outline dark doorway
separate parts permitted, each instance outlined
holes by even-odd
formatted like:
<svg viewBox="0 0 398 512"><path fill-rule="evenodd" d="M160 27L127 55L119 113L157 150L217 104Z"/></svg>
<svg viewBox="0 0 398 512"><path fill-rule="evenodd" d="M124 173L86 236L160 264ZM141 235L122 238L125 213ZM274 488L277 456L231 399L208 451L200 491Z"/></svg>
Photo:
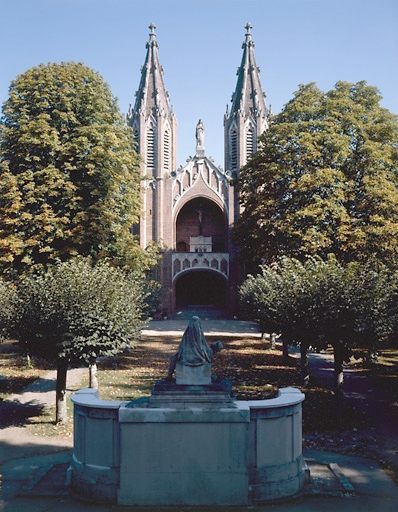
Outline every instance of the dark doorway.
<svg viewBox="0 0 398 512"><path fill-rule="evenodd" d="M224 308L226 303L226 298L227 284L225 278L216 272L199 270L189 272L178 278L175 289L176 293L176 306L178 310L189 306L206 306L220 308Z"/></svg>

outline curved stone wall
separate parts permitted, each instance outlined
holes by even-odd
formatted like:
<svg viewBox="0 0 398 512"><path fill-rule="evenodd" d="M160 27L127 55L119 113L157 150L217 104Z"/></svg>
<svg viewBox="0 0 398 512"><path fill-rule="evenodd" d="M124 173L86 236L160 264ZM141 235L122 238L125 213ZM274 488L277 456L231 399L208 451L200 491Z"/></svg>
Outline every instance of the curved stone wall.
<svg viewBox="0 0 398 512"><path fill-rule="evenodd" d="M293 495L303 487L305 474L302 453L302 436L301 403L305 396L296 388L283 388L275 399L248 401L234 401L232 407L209 409L201 407L176 408L166 407L149 408L148 399L141 399L130 403L100 400L95 390L81 390L73 395L74 411L74 448L72 464L72 483L74 491L94 500L115 502L124 505L249 505Z"/></svg>

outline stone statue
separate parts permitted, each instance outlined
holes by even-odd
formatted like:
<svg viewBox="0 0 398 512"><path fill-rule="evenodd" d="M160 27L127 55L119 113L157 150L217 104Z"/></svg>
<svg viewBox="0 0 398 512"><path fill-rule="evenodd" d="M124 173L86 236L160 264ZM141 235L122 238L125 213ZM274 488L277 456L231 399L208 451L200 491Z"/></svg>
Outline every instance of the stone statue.
<svg viewBox="0 0 398 512"><path fill-rule="evenodd" d="M204 147L204 126L201 119L199 119L199 120L196 127L196 137L197 149L203 149Z"/></svg>
<svg viewBox="0 0 398 512"><path fill-rule="evenodd" d="M197 211L198 215L199 227L199 234L201 237L202 233L202 227L203 215L203 211L201 207L199 207L199 209Z"/></svg>
<svg viewBox="0 0 398 512"><path fill-rule="evenodd" d="M205 365L210 366L212 361L213 355L218 352L224 347L221 341L214 342L210 347L206 340L198 317L194 316L190 321L184 333L177 352L170 359L167 380L171 380L177 363L185 367L197 367Z"/></svg>

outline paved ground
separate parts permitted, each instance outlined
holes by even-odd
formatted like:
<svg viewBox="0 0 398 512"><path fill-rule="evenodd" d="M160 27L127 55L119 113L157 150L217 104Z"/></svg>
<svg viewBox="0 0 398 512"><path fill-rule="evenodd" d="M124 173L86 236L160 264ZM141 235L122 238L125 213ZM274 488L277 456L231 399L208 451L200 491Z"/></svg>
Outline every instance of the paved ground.
<svg viewBox="0 0 398 512"><path fill-rule="evenodd" d="M17 459L34 455L56 452L72 446L71 440L52 437L46 438L33 436L26 428L19 426L8 426L9 422L4 425L0 418L0 464L11 459ZM25 388L23 393L11 395L9 399L1 404L1 409L0 413L9 420L14 411L18 410L19 415L21 406L33 411L47 407L54 406L55 402L55 393L56 371L50 371L42 379L41 377ZM87 372L87 368L76 368L68 370L67 381L67 390L70 393L78 389L83 376ZM6 428L1 428L3 424Z"/></svg>
<svg viewBox="0 0 398 512"><path fill-rule="evenodd" d="M311 480L301 495L280 503L247 508L243 507L229 509L232 511L242 511L257 510L261 512L273 511L278 512L325 512L338 510L342 512L395 512L398 507L398 487L378 465L368 459L325 452L307 451L306 456L311 472ZM71 455L69 450L56 453L14 460L2 464L2 493L3 503L0 508L6 512L79 512L88 511L109 512L118 510L117 506L84 503L70 496L66 484L68 467ZM159 507L141 509L130 507L125 507L118 509L123 511L144 510L148 511L159 510ZM188 508L179 507L171 510L178 512L185 510L191 512L198 510L194 507ZM217 509L211 507L212 511L229 510L225 507Z"/></svg>
<svg viewBox="0 0 398 512"><path fill-rule="evenodd" d="M253 322L234 320L223 320L201 319L201 324L205 335L209 335L223 337L235 336L238 337L261 336L257 323ZM153 321L149 322L148 328L142 331L143 335L148 336L158 335L175 336L183 333L187 326L189 320L167 320Z"/></svg>
<svg viewBox="0 0 398 512"><path fill-rule="evenodd" d="M24 428L11 427L0 430L1 493L0 498L0 509L9 512L72 512L94 511L105 512L118 510L116 506L89 504L81 502L69 496L67 484L67 471L71 455L71 442L68 440L31 437ZM310 450L305 453L312 476L302 495L286 502L271 505L255 507L260 511L292 512L333 511L348 512L365 510L371 512L390 512L398 510L398 487L383 469L372 460L333 453ZM259 336L256 324L234 321L209 320L202 322L205 332L219 337L233 335L248 335ZM26 392L14 398L26 404L35 401L45 405L54 401L53 393L54 375L50 373L45 379L41 379L29 387ZM151 322L144 335L178 335L186 328L187 320ZM77 386L85 369L70 372L68 387ZM328 360L321 358L320 368L325 360L328 366ZM139 509L122 507L126 511ZM184 508L172 509L181 512ZM231 510L250 510L244 508ZM188 510L193 512L194 508Z"/></svg>
<svg viewBox="0 0 398 512"><path fill-rule="evenodd" d="M24 393L15 394L10 396L8 400L16 400L23 404L35 402L44 406L51 406L55 404L55 390L56 370L51 370L42 378L36 380L25 388ZM87 368L73 368L68 370L67 377L67 389L72 389L79 385L84 375L88 371Z"/></svg>
<svg viewBox="0 0 398 512"><path fill-rule="evenodd" d="M398 475L398 402L393 399L386 389L386 381L388 377L382 382L375 380L371 373L348 367L344 369L344 381L343 385L344 401L362 413L366 419L365 424L360 426L357 431L338 436L337 440L339 444L335 449L341 451L346 449L351 451L357 447L359 452L383 461L385 465L392 467ZM329 353L319 353L309 352L310 381L316 385L332 389L334 380L333 355ZM290 353L299 359L299 351L297 347L290 347ZM327 439L326 447L331 445L331 440ZM319 435L327 438L323 432Z"/></svg>

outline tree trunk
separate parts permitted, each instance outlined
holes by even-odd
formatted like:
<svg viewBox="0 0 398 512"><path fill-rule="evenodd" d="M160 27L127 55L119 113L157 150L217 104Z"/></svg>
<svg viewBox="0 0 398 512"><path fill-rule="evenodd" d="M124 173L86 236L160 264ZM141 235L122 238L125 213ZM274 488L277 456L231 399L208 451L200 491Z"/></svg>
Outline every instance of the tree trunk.
<svg viewBox="0 0 398 512"><path fill-rule="evenodd" d="M64 422L67 418L66 397L66 385L68 365L68 359L59 357L57 360L57 371L56 394L56 423Z"/></svg>
<svg viewBox="0 0 398 512"><path fill-rule="evenodd" d="M97 369L97 367L96 363L94 363L89 365L89 387L91 388L98 389Z"/></svg>
<svg viewBox="0 0 398 512"><path fill-rule="evenodd" d="M283 339L282 342L282 352L283 358L286 362L289 358L289 345L287 340L285 339Z"/></svg>
<svg viewBox="0 0 398 512"><path fill-rule="evenodd" d="M270 336L270 349L274 350L275 348L276 339L276 335L275 333L271 333Z"/></svg>
<svg viewBox="0 0 398 512"><path fill-rule="evenodd" d="M371 347L367 350L366 354L363 359L365 366L369 368L373 365L377 363L378 359L378 353L376 348L375 347Z"/></svg>
<svg viewBox="0 0 398 512"><path fill-rule="evenodd" d="M303 385L307 385L309 381L309 371L308 350L308 344L306 343L301 342L300 345L300 366L301 380L303 384Z"/></svg>
<svg viewBox="0 0 398 512"><path fill-rule="evenodd" d="M33 366L30 354L28 353L26 353L26 365L28 369L32 369L33 367Z"/></svg>
<svg viewBox="0 0 398 512"><path fill-rule="evenodd" d="M344 346L342 342L337 342L333 345L334 351L334 361L335 383L335 394L338 398L342 396L342 388L344 376L343 372L344 352Z"/></svg>

